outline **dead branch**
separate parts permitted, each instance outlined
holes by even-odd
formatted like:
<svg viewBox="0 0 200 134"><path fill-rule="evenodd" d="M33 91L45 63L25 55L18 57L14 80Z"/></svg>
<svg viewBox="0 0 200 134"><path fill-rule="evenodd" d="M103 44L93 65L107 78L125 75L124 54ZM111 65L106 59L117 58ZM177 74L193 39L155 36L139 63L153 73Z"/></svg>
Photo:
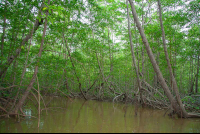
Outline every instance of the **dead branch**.
<svg viewBox="0 0 200 134"><path fill-rule="evenodd" d="M63 94L72 102L71 98L68 96L63 92L57 88L58 89L55 89L59 91Z"/></svg>
<svg viewBox="0 0 200 134"><path fill-rule="evenodd" d="M4 111L6 113L8 113L4 108L0 106L0 109Z"/></svg>
<svg viewBox="0 0 200 134"><path fill-rule="evenodd" d="M0 90L4 90L9 89L14 87L18 87L18 85L13 85L5 88L1 87L0 86Z"/></svg>

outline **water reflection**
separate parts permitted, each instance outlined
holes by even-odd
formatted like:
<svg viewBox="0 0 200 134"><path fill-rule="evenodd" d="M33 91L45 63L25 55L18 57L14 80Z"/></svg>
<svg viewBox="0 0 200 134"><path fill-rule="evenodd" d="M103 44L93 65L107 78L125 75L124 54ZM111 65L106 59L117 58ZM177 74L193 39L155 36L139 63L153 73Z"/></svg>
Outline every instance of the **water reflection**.
<svg viewBox="0 0 200 134"><path fill-rule="evenodd" d="M36 132L45 133L49 132L53 133L60 132L60 133L65 132L75 133L82 132L89 132L102 133L106 132L111 133L128 132L147 133L145 132L154 133L159 133L163 132L172 133L172 132L177 133L189 132L196 133L200 132L200 119L172 119L166 116L163 116L165 111L138 107L137 110L137 116L135 116L135 106L126 104L113 103L109 102L87 101L76 99L72 102L66 99L60 98L54 98L50 105L48 106L52 108L48 111L48 116L45 110L41 112L40 125L39 129L37 126L37 121L39 120L27 116L25 120L18 123L13 119L0 119L0 133L7 132L24 132L29 133ZM25 109L27 115L34 115L38 110L31 107L33 109ZM66 109L54 108L51 107L62 107Z"/></svg>

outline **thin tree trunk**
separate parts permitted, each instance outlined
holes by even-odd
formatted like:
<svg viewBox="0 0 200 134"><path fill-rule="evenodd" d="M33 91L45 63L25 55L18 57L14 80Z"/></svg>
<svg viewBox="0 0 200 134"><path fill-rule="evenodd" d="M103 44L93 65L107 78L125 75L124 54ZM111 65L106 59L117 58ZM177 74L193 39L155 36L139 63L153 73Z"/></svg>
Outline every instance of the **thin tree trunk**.
<svg viewBox="0 0 200 134"><path fill-rule="evenodd" d="M109 27L108 30L108 39L109 51L110 65L110 71L111 79L112 77L111 72L112 74L113 69L112 56L111 47L111 43L109 41L110 37L109 34L110 36Z"/></svg>
<svg viewBox="0 0 200 134"><path fill-rule="evenodd" d="M187 92L192 93L193 92L193 89L191 90L191 87L193 82L193 58L192 57L190 57L190 71L189 71L189 84L188 85L189 87L188 87L189 91ZM192 91L192 92L191 91Z"/></svg>
<svg viewBox="0 0 200 134"><path fill-rule="evenodd" d="M134 23L135 37L136 43L135 41L136 45L136 49L137 47L136 52L136 54L138 62L137 68L138 72L139 73L140 73L140 69L139 62L140 62L139 57L139 44L138 46L139 43L137 39L137 33L136 28L136 24ZM129 23L130 26L130 21L129 12L128 14L129 20L128 24ZM130 36L132 35L129 35L129 39L130 41ZM131 34L131 30L129 33ZM128 30L130 30L129 28ZM127 10L128 10L128 9L127 8ZM132 38L131 39L132 41ZM133 43L132 44L133 46ZM136 60L135 59L135 61L136 61Z"/></svg>
<svg viewBox="0 0 200 134"><path fill-rule="evenodd" d="M195 93L194 92L193 88L194 90L193 86L194 88L195 79L197 75L194 75L194 76L191 82L191 86L189 92L191 94Z"/></svg>
<svg viewBox="0 0 200 134"><path fill-rule="evenodd" d="M6 16L4 13L4 18L3 27L3 31L1 39L1 56L3 59L3 55L4 43L5 34L6 24ZM7 10L7 0L4 2L6 3L5 6L5 13ZM1 60L0 65L2 65L3 61L4 60ZM1 71L1 70L0 69L0 71Z"/></svg>
<svg viewBox="0 0 200 134"><path fill-rule="evenodd" d="M41 113L40 106L40 94L39 83L37 75L36 76L38 87L38 129L40 125L40 111Z"/></svg>
<svg viewBox="0 0 200 134"><path fill-rule="evenodd" d="M69 91L69 88L67 75L66 69L64 69L65 77L65 83L67 91Z"/></svg>
<svg viewBox="0 0 200 134"><path fill-rule="evenodd" d="M136 62L135 57L133 45L131 33L130 26L130 20L129 13L128 4L128 0L126 0L127 8L127 12L128 26L128 30L130 43L132 58L133 68L134 66L137 78L137 81L140 94L140 98L143 104L143 102L141 90L141 84L139 76L139 74Z"/></svg>
<svg viewBox="0 0 200 134"><path fill-rule="evenodd" d="M81 88L83 88L80 86L82 86L79 78L76 71L74 63L72 59L70 51L67 40L65 39L64 34L63 32L63 38L65 42L68 53L71 63L72 64L75 75L79 84L79 89L81 92L85 100L87 100L87 99ZM72 39L74 35L74 34L73 32Z"/></svg>
<svg viewBox="0 0 200 134"><path fill-rule="evenodd" d="M199 70L200 63L199 62L200 58L199 60L199 54L198 56L198 60L197 58L198 65L197 63L197 68L196 81L196 87L195 92L198 93L198 82Z"/></svg>
<svg viewBox="0 0 200 134"><path fill-rule="evenodd" d="M22 41L19 48L16 50L14 54L9 57L8 58L7 62L5 63L4 64L0 70L0 79L2 76L7 70L10 65L19 55L21 51L21 46L24 46L27 41L32 37L35 32L39 27L40 23L38 19L36 19L34 23L34 25L32 29L29 33ZM38 14L40 14L44 3L42 3L42 5L40 9Z"/></svg>
<svg viewBox="0 0 200 134"><path fill-rule="evenodd" d="M35 67L34 73L30 82L24 94L20 100L19 100L18 104L17 104L15 109L14 112L15 114L18 113L19 110L22 106L24 102L28 96L30 91L32 88L36 78L38 71L38 65L36 66ZM38 57L39 58L41 57L43 49L44 39L46 33L47 25L47 18L45 18L44 30L43 31L42 39L39 52ZM48 12L46 12L46 17L48 14ZM50 1L50 0L48 2L49 5ZM39 60L36 62L39 63Z"/></svg>
<svg viewBox="0 0 200 134"><path fill-rule="evenodd" d="M180 73L180 78L179 89L182 89L182 77L184 72L183 71L184 67L182 66L180 71L181 75ZM185 91L184 90L184 92L185 92Z"/></svg>
<svg viewBox="0 0 200 134"><path fill-rule="evenodd" d="M180 108L177 103L173 97L173 96L170 91L167 85L159 68L153 55L153 53L150 47L147 39L145 33L144 35L144 30L142 28L140 23L135 9L134 4L132 0L129 0L132 10L132 14L134 19L135 20L139 31L142 38L142 40L144 44L148 55L150 59L153 66L154 70L155 71L157 75L161 85L167 96L172 106L172 107L179 116L181 117L182 115Z"/></svg>
<svg viewBox="0 0 200 134"><path fill-rule="evenodd" d="M146 78L144 77L145 75L144 69L145 71L144 66L144 46L142 44L142 75L144 80ZM142 26L144 29L144 14L142 14ZM145 5L143 2L145 1L142 1L142 12Z"/></svg>
<svg viewBox="0 0 200 134"><path fill-rule="evenodd" d="M162 37L164 48L165 56L167 61L168 67L170 73L170 77L172 82L172 90L173 88L176 95L177 101L180 107L181 111L183 115L183 117L187 117L188 115L182 103L179 93L176 81L174 77L172 68L170 62L169 55L168 57L167 47L165 39L165 33L162 20L162 15L161 11L162 12L160 0L158 0L158 4L159 12L160 22L162 33Z"/></svg>
<svg viewBox="0 0 200 134"><path fill-rule="evenodd" d="M177 52L176 46L175 48L174 61L174 65L176 68L176 63L177 59L176 60L177 55L176 50ZM176 78L176 69L175 67L173 70L174 77ZM176 41L174 35L173 33L173 35L173 41L176 45Z"/></svg>
<svg viewBox="0 0 200 134"><path fill-rule="evenodd" d="M156 88L158 85L158 79L156 73L154 71L154 87ZM158 65L159 67L159 57L160 53L158 51L156 60ZM158 44L159 44L159 43L158 42Z"/></svg>
<svg viewBox="0 0 200 134"><path fill-rule="evenodd" d="M17 98L19 94L19 91L23 81L24 76L26 72L26 70L28 59L29 54L30 50L31 42L30 42L28 50L26 59L23 71L22 73L20 82L18 90L16 96L15 96L13 104L10 110L10 113L12 111L16 103Z"/></svg>

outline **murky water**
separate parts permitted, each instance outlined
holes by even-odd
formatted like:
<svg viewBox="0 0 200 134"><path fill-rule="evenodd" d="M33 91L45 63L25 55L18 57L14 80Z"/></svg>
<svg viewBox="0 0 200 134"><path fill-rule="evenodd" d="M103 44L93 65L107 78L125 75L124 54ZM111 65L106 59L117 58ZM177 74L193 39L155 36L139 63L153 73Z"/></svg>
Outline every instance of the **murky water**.
<svg viewBox="0 0 200 134"><path fill-rule="evenodd" d="M200 119L172 119L167 116L163 117L165 111L161 110L157 110L146 108L138 108L137 116L135 116L135 109L133 105L128 105L116 103L106 102L91 101L87 101L76 99L72 102L66 99L60 98L55 98L51 103L50 107L48 111L48 115L46 115L46 111L43 109L40 120L40 126L38 129L38 119L27 117L19 123L14 119L0 119L0 133L9 133L13 132L22 133L30 133L34 132L47 133L68 133L66 132L75 133L89 132L100 133L106 132L111 133L120 133L131 132L142 133L146 132L153 133L159 133L163 132L172 133L184 133L188 132L195 133L200 133ZM25 110L27 115L33 115L36 111L36 106L26 107ZM51 108L56 107L58 108ZM57 107L63 107L61 108Z"/></svg>

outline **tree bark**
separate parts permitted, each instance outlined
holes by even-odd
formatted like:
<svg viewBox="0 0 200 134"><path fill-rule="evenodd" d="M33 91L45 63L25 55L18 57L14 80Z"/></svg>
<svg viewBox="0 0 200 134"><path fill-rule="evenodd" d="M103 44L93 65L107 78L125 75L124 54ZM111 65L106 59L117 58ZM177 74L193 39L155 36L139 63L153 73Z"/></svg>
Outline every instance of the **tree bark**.
<svg viewBox="0 0 200 134"><path fill-rule="evenodd" d="M194 92L193 88L194 90L193 86L194 87L195 80L197 79L195 79L197 75L194 75L193 79L191 78L192 79L191 82L191 86L189 90L189 94L193 94Z"/></svg>
<svg viewBox="0 0 200 134"><path fill-rule="evenodd" d="M24 76L26 72L26 70L28 59L29 54L30 50L31 42L30 42L27 54L25 63L24 68L22 73L20 82L16 96L15 96L13 104L10 110L11 111L12 111L16 103L17 98L18 98L20 87L22 84L24 77Z"/></svg>
<svg viewBox="0 0 200 134"><path fill-rule="evenodd" d="M6 63L4 63L4 66L3 64L0 70L0 78L1 78L3 74L7 71L8 68L11 64L19 55L21 51L21 46L24 46L27 41L32 37L35 32L39 27L40 24L38 19L36 19L34 23L34 25L32 29L29 33L22 41L19 48L14 52L14 54L9 57L8 58ZM43 6L43 2L42 5L40 9L38 14L40 14L41 10Z"/></svg>
<svg viewBox="0 0 200 134"><path fill-rule="evenodd" d="M29 94L30 90L31 90L36 79L36 78L38 71L38 65L36 65L35 68L34 73L30 82L24 94L20 100L19 101L15 108L14 113L17 114L19 110L22 106ZM44 39L46 33L47 25L47 19L48 18L45 18L44 30L43 31L42 39L39 52L38 57L39 58L41 57L43 49ZM48 13L49 12L46 12L46 16L47 17ZM50 1L50 0L48 2L49 5ZM36 62L39 63L39 60Z"/></svg>
<svg viewBox="0 0 200 134"><path fill-rule="evenodd" d="M155 72L156 72L157 75L161 85L167 96L172 106L172 107L177 114L181 117L182 113L179 106L178 105L170 91L166 83L160 70L158 65L157 64L152 51L150 47L147 39L145 33L144 35L144 30L142 28L140 23L135 9L134 4L132 0L129 0L129 2L131 6L132 10L132 14L135 21L137 25L137 27L139 31L142 38L143 44L144 44L148 55L150 59Z"/></svg>
<svg viewBox="0 0 200 134"><path fill-rule="evenodd" d="M138 72L139 65L137 69L137 64L136 63L134 51L132 39L130 27L130 20L129 13L128 4L128 0L126 0L127 9L127 13L128 25L128 30L130 43L132 58L133 67L135 68L135 69L137 80L139 90L140 96L140 98L143 104L143 102L141 90L141 84L139 76L139 70Z"/></svg>
<svg viewBox="0 0 200 134"><path fill-rule="evenodd" d="M74 63L71 56L70 49L68 45L68 43L64 36L64 32L63 34L63 38L66 45L66 46L70 60L73 67L74 72L76 77L79 84L79 89L81 92L85 100L87 100L87 99L81 88L83 88L80 86L82 86L79 78L76 71ZM74 35L74 34L73 32L72 39Z"/></svg>
<svg viewBox="0 0 200 134"><path fill-rule="evenodd" d="M198 82L199 70L199 65L200 67L199 63L200 65L199 60L199 54L198 57L197 62L198 62L197 66L197 70L196 79L196 83L195 92L198 93Z"/></svg>
<svg viewBox="0 0 200 134"><path fill-rule="evenodd" d="M172 82L172 88L174 91L175 92L177 101L180 107L181 111L183 115L183 117L187 117L188 114L187 113L182 103L179 93L177 85L175 78L173 74L173 72L170 61L167 50L167 47L165 39L165 33L163 25L162 17L162 13L160 12L162 12L160 0L158 0L159 15L161 28L162 32L162 37L164 49L166 59L168 66L169 71L171 80Z"/></svg>

